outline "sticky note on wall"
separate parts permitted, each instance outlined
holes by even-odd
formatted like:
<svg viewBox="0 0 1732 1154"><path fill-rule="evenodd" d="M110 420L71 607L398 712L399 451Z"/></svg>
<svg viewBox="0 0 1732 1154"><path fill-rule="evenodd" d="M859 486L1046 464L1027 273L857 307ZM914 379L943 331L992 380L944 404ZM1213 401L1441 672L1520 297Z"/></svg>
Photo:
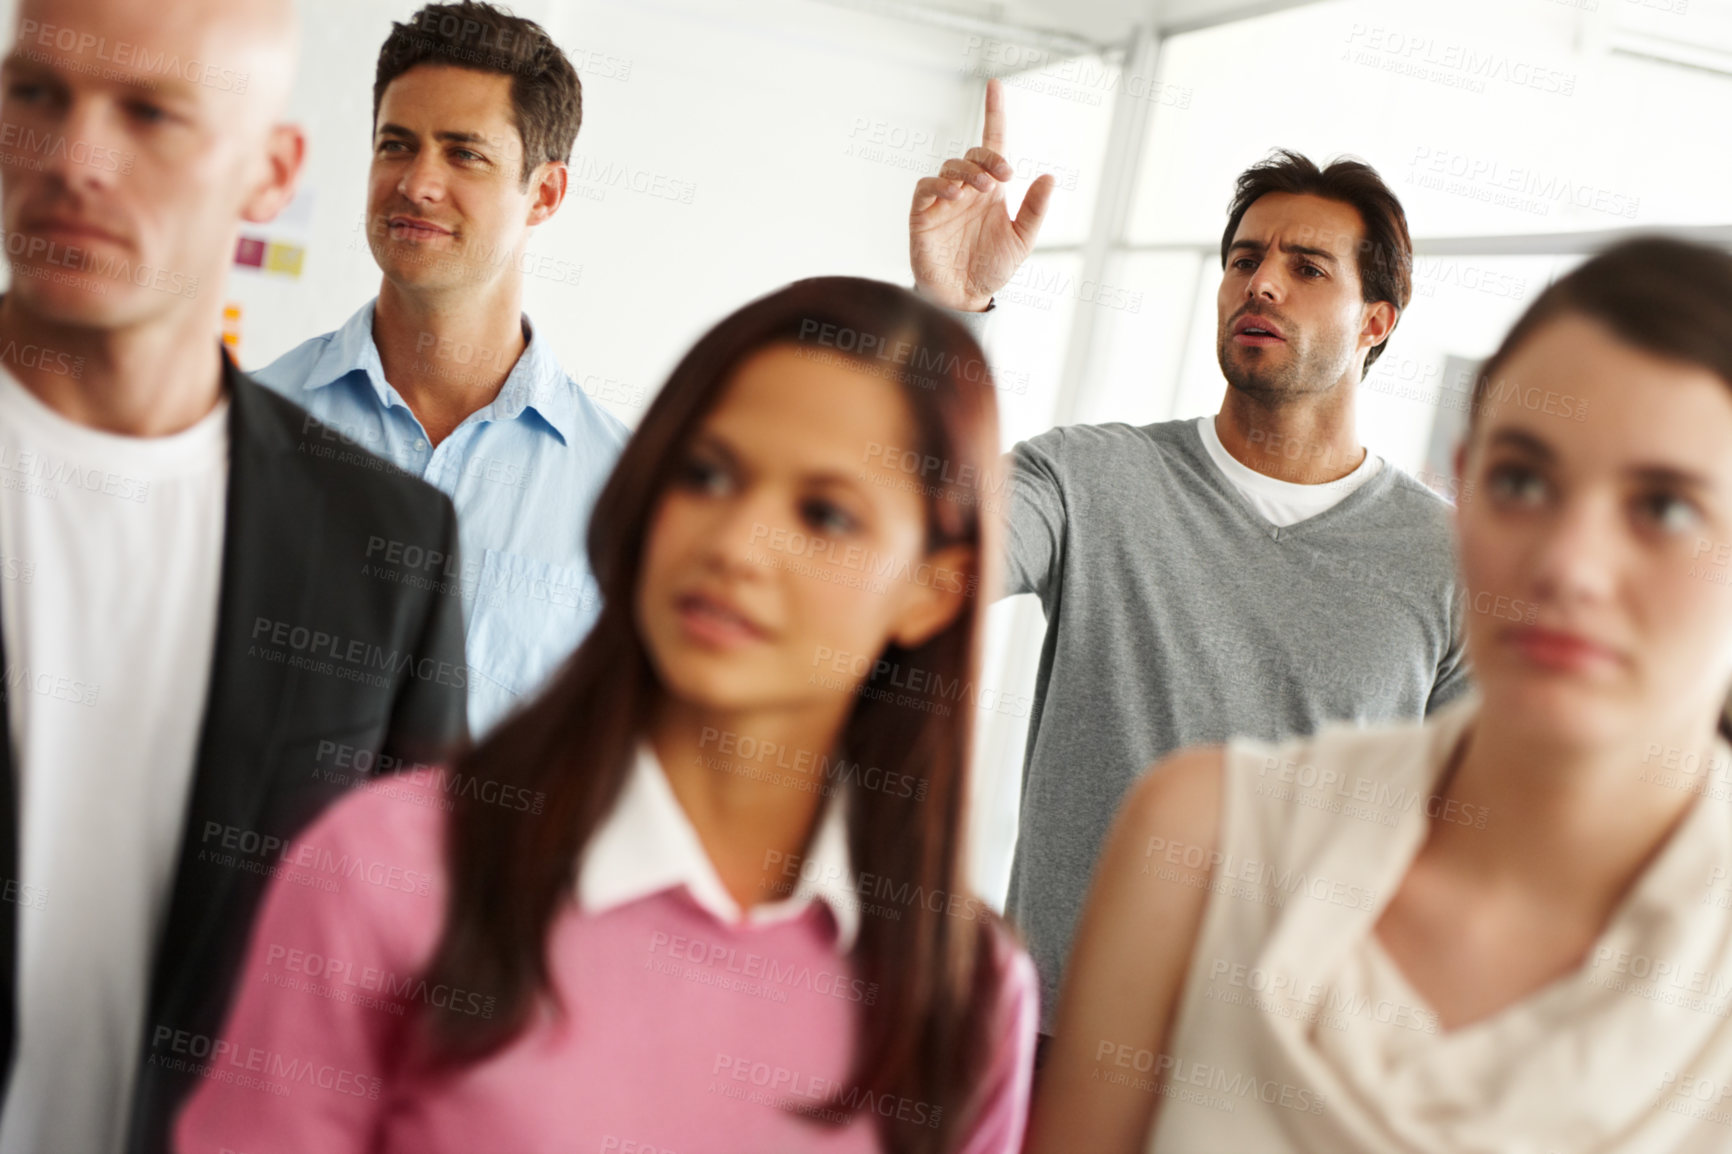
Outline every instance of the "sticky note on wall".
<svg viewBox="0 0 1732 1154"><path fill-rule="evenodd" d="M304 245L285 241L268 240L263 238L242 236L238 240L233 263L239 266L297 278L301 275L306 250Z"/></svg>
<svg viewBox="0 0 1732 1154"><path fill-rule="evenodd" d="M294 277L300 277L305 249L302 245L276 242L271 242L267 248L264 263L265 270Z"/></svg>
<svg viewBox="0 0 1732 1154"><path fill-rule="evenodd" d="M242 309L238 302L230 301L225 303L223 310L221 338L223 345L238 359L241 333L241 321Z"/></svg>

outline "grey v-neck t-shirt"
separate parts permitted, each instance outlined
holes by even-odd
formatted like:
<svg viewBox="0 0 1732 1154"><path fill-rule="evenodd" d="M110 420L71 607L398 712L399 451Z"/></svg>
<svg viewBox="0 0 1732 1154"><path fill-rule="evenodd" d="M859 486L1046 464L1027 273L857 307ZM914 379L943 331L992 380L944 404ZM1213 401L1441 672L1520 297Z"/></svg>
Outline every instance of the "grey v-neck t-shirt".
<svg viewBox="0 0 1732 1154"><path fill-rule="evenodd" d="M1459 626L1465 606L1458 590L1448 504L1412 477L1387 465L1335 505L1284 528L1265 520L1209 459L1193 418L1136 427L1119 423L1060 427L1014 446L1005 461L1009 511L1007 593L1037 593L1047 616L1025 756L1020 820L1006 910L1026 936L1042 982L1042 1030L1050 1033L1063 969L1094 864L1122 795L1148 765L1173 750L1239 735L1269 741L1311 734L1329 719L1369 724L1418 719L1468 687Z"/></svg>

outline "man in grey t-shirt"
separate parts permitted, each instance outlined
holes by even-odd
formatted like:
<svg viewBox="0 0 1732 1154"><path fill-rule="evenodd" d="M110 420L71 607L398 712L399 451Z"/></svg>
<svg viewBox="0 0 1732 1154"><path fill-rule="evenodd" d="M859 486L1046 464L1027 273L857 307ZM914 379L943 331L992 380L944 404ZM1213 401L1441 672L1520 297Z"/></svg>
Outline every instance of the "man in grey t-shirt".
<svg viewBox="0 0 1732 1154"><path fill-rule="evenodd" d="M1355 388L1384 346L1411 294L1411 244L1400 203L1370 167L1347 160L1320 169L1299 154L1280 152L1240 174L1222 241L1223 276L1218 294L1218 355L1228 387L1218 415L1135 427L1119 424L1061 427L1016 445L1008 457L1009 593L1036 592L1047 618L1027 745L1020 825L1007 909L1026 935L1042 978L1042 1032L1051 1031L1062 971L1099 848L1124 791L1150 762L1177 748L1242 735L1268 740L1312 732L1332 718L1368 724L1420 718L1466 688L1448 503L1360 446L1354 425ZM984 143L917 184L911 215L911 251L918 292L955 310L979 315L1029 252L1052 188L1044 177L1031 188L1014 222L1004 204L1003 120L996 82L989 82Z"/></svg>

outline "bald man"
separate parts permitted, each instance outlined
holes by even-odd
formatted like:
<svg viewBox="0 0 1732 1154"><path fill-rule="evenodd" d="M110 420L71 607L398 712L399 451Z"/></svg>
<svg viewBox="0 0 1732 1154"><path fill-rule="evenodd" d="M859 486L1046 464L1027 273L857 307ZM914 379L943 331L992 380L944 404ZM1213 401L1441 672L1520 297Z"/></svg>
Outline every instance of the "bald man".
<svg viewBox="0 0 1732 1154"><path fill-rule="evenodd" d="M200 1075L269 1082L296 1075L292 1055L230 1055L214 1044L256 903L274 873L328 889L357 875L352 862L280 860L281 849L329 800L367 774L441 756L464 737L465 682L459 592L400 564L405 544L453 560L458 550L453 507L432 487L365 453L239 372L217 342L224 280L241 221L268 221L291 197L305 147L300 129L280 123L294 63L295 18L283 0L24 0L0 80L0 202L12 282L0 302L0 655L0 1059L6 1074L0 1154L111 1154L163 1151L174 1108ZM366 862L362 878L394 884L387 864Z"/></svg>

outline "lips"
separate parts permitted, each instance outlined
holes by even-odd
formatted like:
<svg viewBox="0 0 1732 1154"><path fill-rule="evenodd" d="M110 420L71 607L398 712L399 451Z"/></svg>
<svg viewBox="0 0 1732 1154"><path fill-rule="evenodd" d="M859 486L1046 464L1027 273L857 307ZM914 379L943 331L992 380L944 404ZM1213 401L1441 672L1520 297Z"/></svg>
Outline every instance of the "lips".
<svg viewBox="0 0 1732 1154"><path fill-rule="evenodd" d="M128 243L125 238L88 221L62 216L24 219L18 230L25 235L46 236L54 237L70 243L84 243L103 242L123 245Z"/></svg>
<svg viewBox="0 0 1732 1154"><path fill-rule="evenodd" d="M1280 341L1285 340L1284 334L1278 325L1268 318L1259 314L1250 313L1242 315L1235 320L1231 328L1231 335L1249 342Z"/></svg>
<svg viewBox="0 0 1732 1154"><path fill-rule="evenodd" d="M423 218L399 215L388 218L387 222L388 228L393 234L416 239L424 239L453 235L453 231Z"/></svg>
<svg viewBox="0 0 1732 1154"><path fill-rule="evenodd" d="M725 597L701 593L689 593L676 598L675 607L682 626L689 635L702 643L715 647L731 647L766 639L769 635L764 628Z"/></svg>
<svg viewBox="0 0 1732 1154"><path fill-rule="evenodd" d="M1518 626L1506 630L1505 637L1531 663L1559 671L1578 672L1594 667L1616 663L1620 659L1614 651L1578 634L1534 626Z"/></svg>

